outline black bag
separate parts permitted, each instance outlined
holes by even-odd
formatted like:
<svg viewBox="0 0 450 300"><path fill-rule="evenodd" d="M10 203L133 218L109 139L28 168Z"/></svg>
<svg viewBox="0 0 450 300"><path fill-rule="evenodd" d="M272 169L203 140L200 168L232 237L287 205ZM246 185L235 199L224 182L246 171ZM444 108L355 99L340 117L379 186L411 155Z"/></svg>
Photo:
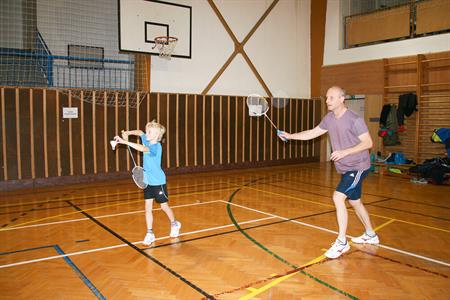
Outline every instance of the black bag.
<svg viewBox="0 0 450 300"><path fill-rule="evenodd" d="M408 170L412 173L420 174L420 177L425 178L431 179L433 183L438 184L443 184L446 179L446 174L450 172L450 158L441 158L437 157L432 159L425 160L422 164L412 167Z"/></svg>

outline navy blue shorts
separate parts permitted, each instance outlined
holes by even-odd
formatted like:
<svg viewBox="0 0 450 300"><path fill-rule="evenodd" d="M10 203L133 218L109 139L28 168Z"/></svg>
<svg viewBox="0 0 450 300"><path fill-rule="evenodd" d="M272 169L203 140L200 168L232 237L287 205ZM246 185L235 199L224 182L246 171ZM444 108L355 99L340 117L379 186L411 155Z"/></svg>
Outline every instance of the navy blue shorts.
<svg viewBox="0 0 450 300"><path fill-rule="evenodd" d="M143 190L144 194L144 199L147 200L154 199L159 203L163 203L168 202L168 193L166 188L166 184L162 184L164 185L159 185L153 186L149 185Z"/></svg>
<svg viewBox="0 0 450 300"><path fill-rule="evenodd" d="M341 175L341 179L336 189L336 191L340 192L344 194L351 200L357 200L361 198L362 188L362 182L365 177L369 174L370 170L369 169L364 171L349 171Z"/></svg>

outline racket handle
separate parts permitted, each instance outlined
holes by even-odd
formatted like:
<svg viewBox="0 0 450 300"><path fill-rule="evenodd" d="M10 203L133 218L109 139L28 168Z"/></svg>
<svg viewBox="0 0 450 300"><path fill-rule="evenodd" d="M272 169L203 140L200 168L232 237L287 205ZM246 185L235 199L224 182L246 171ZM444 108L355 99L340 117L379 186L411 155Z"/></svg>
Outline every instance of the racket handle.
<svg viewBox="0 0 450 300"><path fill-rule="evenodd" d="M288 140L289 139L280 136L280 134L284 133L284 132L278 129L277 130L277 135L283 142L287 142Z"/></svg>

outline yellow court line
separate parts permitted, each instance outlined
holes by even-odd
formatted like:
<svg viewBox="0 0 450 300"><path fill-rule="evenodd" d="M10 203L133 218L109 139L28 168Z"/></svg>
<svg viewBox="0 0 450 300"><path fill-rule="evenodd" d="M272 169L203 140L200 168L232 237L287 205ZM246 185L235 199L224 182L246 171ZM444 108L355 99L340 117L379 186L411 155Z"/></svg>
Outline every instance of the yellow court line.
<svg viewBox="0 0 450 300"><path fill-rule="evenodd" d="M246 289L252 292L240 298L238 299L240 300L245 300L250 299L255 296L269 289L287 279L300 272L298 271L291 274L278 278L277 279L258 289L252 288L248 288ZM300 267L305 267L319 262L325 259L325 255L321 255L305 264ZM377 231L382 228L396 221L395 219L391 219L391 220L375 228L374 231ZM321 250L325 251L328 249L323 249Z"/></svg>
<svg viewBox="0 0 450 300"><path fill-rule="evenodd" d="M3 231L12 228L34 223L45 220L52 219L60 217L79 213L103 208L117 206L134 203L141 202L143 201L143 199L139 199L139 200L130 201L126 202L122 202L114 204L97 207L92 208L79 211L75 211L67 213L61 214L56 215L44 218L37 219L18 224L13 225L2 228L0 228L0 231ZM189 196L198 194L202 194L211 192L213 191L204 191L202 192L195 192L176 195L172 196L172 198L179 197L184 196L182 197ZM229 190L233 188L228 188L226 189L222 189L214 190L214 192L219 191Z"/></svg>
<svg viewBox="0 0 450 300"><path fill-rule="evenodd" d="M305 202L315 203L323 206L334 207L334 205L330 205L319 202L307 200L300 198L292 196L282 194L263 190L250 187L244 187L251 189L262 192L272 194L289 198L302 201ZM409 221L407 221L399 219L395 219L395 221L403 223L417 226L444 232L450 233L450 230L446 230L441 228L430 226L422 224ZM391 220L394 218L390 217L389 217L371 213L369 213L369 215ZM355 210L350 210L351 212L357 214L353 211Z"/></svg>
<svg viewBox="0 0 450 300"><path fill-rule="evenodd" d="M402 223L419 226L420 227L422 227L439 231L450 233L450 230L448 230L436 227L426 225L409 221L407 221L399 219L393 219L394 218L384 216L371 213L368 215L370 215L386 219L392 219L396 221Z"/></svg>
<svg viewBox="0 0 450 300"><path fill-rule="evenodd" d="M238 299L240 300L244 300L249 299L269 289L287 279L300 272L298 271L291 274L281 277L258 289L252 288L247 288L247 290L251 291L251 293L247 295L240 298ZM318 257L303 265L301 267L305 267L319 262L325 259L325 255L322 255ZM382 224L374 229L374 231L377 231L386 226L398 220L392 219L387 222ZM328 249L323 249L321 250L325 251Z"/></svg>
<svg viewBox="0 0 450 300"><path fill-rule="evenodd" d="M142 191L139 190L135 191L118 192L114 193L107 193L95 195L88 195L76 197L68 197L50 200L39 201L37 202L33 202L17 203L13 204L1 205L0 208L5 208L13 206L27 205L38 204L42 204L54 202L60 202L68 200L81 200L87 198L97 198L107 196L118 196L126 194L133 194L142 193L140 192ZM202 184L197 184L199 185L185 186L180 186L176 188L178 188L191 187L202 186ZM235 186L228 188L230 189L236 187L237 187L237 185L233 185ZM171 197L175 197L179 195L174 195ZM217 182L220 183L226 183L224 182ZM212 190L215 191L217 190Z"/></svg>
<svg viewBox="0 0 450 300"><path fill-rule="evenodd" d="M302 201L320 205L328 207L332 207L334 208L336 206L328 204L310 200L308 200L292 196L282 194L268 191L247 186L243 187L249 189L251 189L256 191L260 191L266 193L284 197ZM325 197L327 196L322 196Z"/></svg>
<svg viewBox="0 0 450 300"><path fill-rule="evenodd" d="M171 197L170 193L169 196L171 198L182 197L194 195L200 194L204 194L213 192L217 192L230 190L236 188L234 187L229 187L231 188L218 189L206 191L193 192L189 193L185 193L173 195Z"/></svg>
<svg viewBox="0 0 450 300"><path fill-rule="evenodd" d="M0 208L5 208L13 206L27 205L38 204L42 204L54 202L60 202L68 200L80 200L88 197L91 198L97 197L112 196L127 194L134 194L138 192L136 191L128 191L126 192L108 193L96 195L88 195L76 197L72 196L73 197L69 197L54 199L46 200L34 202L17 203L13 204L9 204L0 206Z"/></svg>
<svg viewBox="0 0 450 300"><path fill-rule="evenodd" d="M374 231L377 231L386 226L396 221L396 219L391 219L391 220L383 224L382 224L379 226L375 228L374 227Z"/></svg>
<svg viewBox="0 0 450 300"><path fill-rule="evenodd" d="M92 208L79 211L75 211L67 213L52 216L33 220L14 225L9 226L2 228L0 228L0 232L11 228L22 226L28 224L35 223L41 221L69 215L76 214L83 212L94 210L107 207L118 206L137 202L141 202L143 200L139 199L141 200L137 200L108 205L97 207Z"/></svg>
<svg viewBox="0 0 450 300"><path fill-rule="evenodd" d="M252 298L257 295L258 295L267 290L291 277L292 277L300 272L301 271L297 271L292 273L276 279L260 288L257 289L251 288L254 289L251 293L239 298L239 300L247 300ZM318 257L301 266L301 268L307 267L308 266L319 262L326 258L324 255L322 255Z"/></svg>

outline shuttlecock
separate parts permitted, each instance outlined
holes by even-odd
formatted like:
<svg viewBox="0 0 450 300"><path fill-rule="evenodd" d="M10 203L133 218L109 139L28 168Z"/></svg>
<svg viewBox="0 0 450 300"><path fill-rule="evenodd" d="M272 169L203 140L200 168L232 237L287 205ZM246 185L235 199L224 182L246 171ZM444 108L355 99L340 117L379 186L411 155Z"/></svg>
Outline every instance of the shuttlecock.
<svg viewBox="0 0 450 300"><path fill-rule="evenodd" d="M115 148L117 144L118 143L114 140L111 140L110 143L113 151L114 149L115 151Z"/></svg>

